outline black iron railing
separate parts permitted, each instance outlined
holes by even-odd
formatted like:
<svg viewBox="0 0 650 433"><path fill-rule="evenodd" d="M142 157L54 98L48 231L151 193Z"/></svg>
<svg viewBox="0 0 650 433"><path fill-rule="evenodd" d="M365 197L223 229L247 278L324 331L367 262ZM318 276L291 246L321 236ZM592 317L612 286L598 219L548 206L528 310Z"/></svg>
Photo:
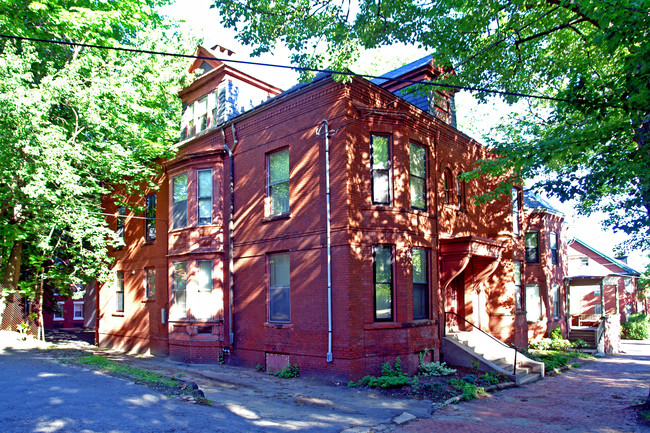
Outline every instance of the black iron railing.
<svg viewBox="0 0 650 433"><path fill-rule="evenodd" d="M446 335L447 329L447 316L450 315L454 316L472 327L487 336L501 345L506 348L514 350L513 373L516 376L517 356L518 351L516 345L509 345L503 342L492 335L482 330L471 322L459 315L455 313L447 310L444 314L444 335Z"/></svg>

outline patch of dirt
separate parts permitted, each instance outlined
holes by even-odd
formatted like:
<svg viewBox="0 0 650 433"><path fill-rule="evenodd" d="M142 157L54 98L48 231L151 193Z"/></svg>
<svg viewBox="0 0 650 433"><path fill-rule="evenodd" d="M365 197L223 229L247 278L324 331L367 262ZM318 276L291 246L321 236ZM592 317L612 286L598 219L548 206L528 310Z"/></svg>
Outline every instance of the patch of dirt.
<svg viewBox="0 0 650 433"><path fill-rule="evenodd" d="M435 403L441 403L451 398L462 394L462 391L455 388L449 383L450 379L456 379L465 380L472 383L478 387L486 388L495 384L483 379L484 373L478 372L474 369L454 366L457 372L444 376L432 376L428 377L418 376L418 383L415 385L405 386L401 388L381 389L378 391L387 396L397 398L410 398L431 400ZM500 377L499 384L508 381L506 377Z"/></svg>
<svg viewBox="0 0 650 433"><path fill-rule="evenodd" d="M100 368L90 365L81 364L78 362L80 358L93 355L93 353L79 349L61 348L54 348L43 351L59 362L76 367L89 368L114 377L118 377L153 389L161 393L171 397L197 404L210 405L210 401L206 399L204 394L194 382L186 381L176 377L164 377L170 381L175 381L178 385L171 385L162 382L141 380L128 374L122 374L109 369Z"/></svg>

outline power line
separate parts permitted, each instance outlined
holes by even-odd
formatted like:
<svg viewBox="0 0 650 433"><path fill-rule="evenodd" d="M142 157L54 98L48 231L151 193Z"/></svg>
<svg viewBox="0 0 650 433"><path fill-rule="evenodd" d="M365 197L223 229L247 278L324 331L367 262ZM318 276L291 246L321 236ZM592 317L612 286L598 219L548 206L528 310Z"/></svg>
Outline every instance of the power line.
<svg viewBox="0 0 650 433"><path fill-rule="evenodd" d="M224 63L234 63L287 69L301 71L332 74L373 79L379 79L396 82L435 86L439 87L507 96L538 99L551 101L573 103L578 102L587 105L604 106L614 108L623 108L621 106L578 99L567 99L541 95L537 95L481 88L479 87L447 84L430 81L414 80L356 73L349 71L336 71L329 69L322 69L274 64L268 63L203 56L199 56L133 48L107 46L74 42L0 34L0 38L55 44L79 47L100 49L134 53L147 54L182 58L220 61Z"/></svg>

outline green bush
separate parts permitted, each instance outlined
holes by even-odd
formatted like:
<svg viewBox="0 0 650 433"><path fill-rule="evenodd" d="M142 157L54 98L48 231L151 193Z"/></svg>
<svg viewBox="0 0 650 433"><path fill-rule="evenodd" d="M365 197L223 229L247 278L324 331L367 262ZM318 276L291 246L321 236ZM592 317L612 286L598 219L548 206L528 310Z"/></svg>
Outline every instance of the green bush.
<svg viewBox="0 0 650 433"><path fill-rule="evenodd" d="M401 369L401 362L399 357L397 357L393 368L387 361L382 367L382 372L380 377L376 377L368 375L359 380L357 383L351 382L347 385L350 387L361 386L365 386L373 388L399 388L411 384L411 380L408 376L404 375Z"/></svg>
<svg viewBox="0 0 650 433"><path fill-rule="evenodd" d="M536 350L556 350L565 351L571 347L571 343L567 340L561 338L557 339L543 338L540 341L534 342L530 344L530 348Z"/></svg>
<svg viewBox="0 0 650 433"><path fill-rule="evenodd" d="M504 374L496 372L492 371L494 372L485 372L483 375L479 376L482 380L489 383L493 385L498 384L500 381L500 377L504 376L502 375Z"/></svg>
<svg viewBox="0 0 650 433"><path fill-rule="evenodd" d="M579 339L571 343L571 347L579 349L581 348L585 348L589 346L587 342L581 339Z"/></svg>
<svg viewBox="0 0 650 433"><path fill-rule="evenodd" d="M479 394L485 394L485 388L479 387L472 383L468 383L467 381L459 379L453 378L455 379L449 379L448 382L451 386L458 390L462 392L462 399L466 401L471 400L477 398Z"/></svg>
<svg viewBox="0 0 650 433"><path fill-rule="evenodd" d="M275 372L270 372L268 373L278 377L287 379L290 378L299 377L299 368L298 364L294 364L293 366L289 364L284 367L283 367L281 371Z"/></svg>
<svg viewBox="0 0 650 433"><path fill-rule="evenodd" d="M554 328L550 333L550 336L551 340L561 340L563 339L561 331L561 327L557 326L559 327Z"/></svg>
<svg viewBox="0 0 650 433"><path fill-rule="evenodd" d="M640 312L629 316L627 322L623 322L621 325L621 334L622 338L627 339L639 340L650 339L650 318Z"/></svg>
<svg viewBox="0 0 650 433"><path fill-rule="evenodd" d="M418 370L418 374L425 377L436 376L443 376L455 373L457 369L447 367L445 362L420 362Z"/></svg>

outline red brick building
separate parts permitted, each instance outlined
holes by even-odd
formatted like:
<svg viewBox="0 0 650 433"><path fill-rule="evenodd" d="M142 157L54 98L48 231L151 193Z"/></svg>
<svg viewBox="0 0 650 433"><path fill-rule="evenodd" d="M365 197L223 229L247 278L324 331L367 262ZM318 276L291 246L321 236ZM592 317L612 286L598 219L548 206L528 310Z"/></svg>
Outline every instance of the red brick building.
<svg viewBox="0 0 650 433"><path fill-rule="evenodd" d="M545 200L532 192L528 191L524 193L524 207L526 219L524 238L525 262L525 300L523 301L528 329L528 343L548 336L549 332L560 325L563 336L568 337L566 302L567 291L565 287L565 277L567 273L567 246L566 231L564 225L564 215Z"/></svg>
<svg viewBox="0 0 650 433"><path fill-rule="evenodd" d="M137 351L150 351L192 362L225 362L277 370L288 363L298 363L302 372L355 378L379 371L382 364L400 357L407 372L417 368L417 353L429 347L438 360L444 328L468 329L465 319L504 340L527 339L525 315L515 307L515 263L524 261L522 195L516 188L512 197L478 206L470 198L495 186L484 180L462 181L461 173L470 171L477 159L489 157L484 147L454 128L453 95L432 91L422 97L394 78L431 79L443 72L429 56L388 74L388 79L372 82L356 77L348 83L335 82L329 74L318 74L312 82L298 85L285 92L215 60L197 60L190 70L203 69L203 74L179 94L185 110L177 156L162 163L163 173L156 181L160 189L129 198L146 210L138 216L105 198L104 211L122 216L108 220L124 237L125 247L115 250L114 281L99 290L99 343ZM199 47L199 55L216 57L212 50Z"/></svg>
<svg viewBox="0 0 650 433"><path fill-rule="evenodd" d="M593 247L578 239L571 239L568 243L568 278L570 286L570 311L574 325L593 322L592 316L598 316L620 314L620 319L623 323L630 314L645 311L644 305L637 297L638 288L636 283L641 274L621 260L615 259L597 250Z"/></svg>

